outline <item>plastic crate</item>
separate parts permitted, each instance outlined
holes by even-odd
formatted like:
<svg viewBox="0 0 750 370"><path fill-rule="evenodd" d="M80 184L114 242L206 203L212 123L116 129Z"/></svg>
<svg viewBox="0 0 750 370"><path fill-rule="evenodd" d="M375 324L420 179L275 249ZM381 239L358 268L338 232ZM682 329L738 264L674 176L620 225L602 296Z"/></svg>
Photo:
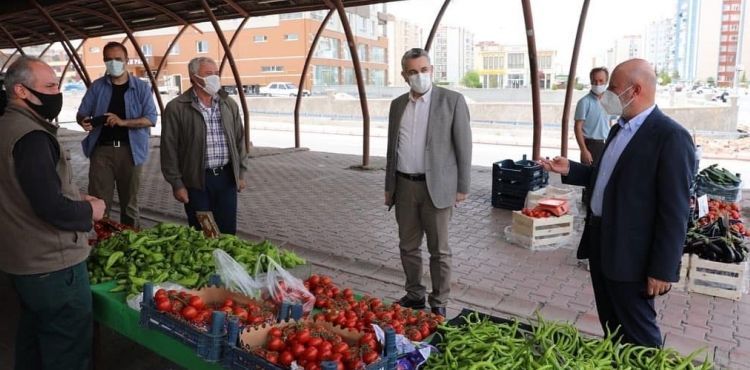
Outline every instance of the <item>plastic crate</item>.
<svg viewBox="0 0 750 370"><path fill-rule="evenodd" d="M143 327L162 332L194 349L199 357L209 362L218 362L221 358L222 346L225 340L226 334L226 312L214 311L212 315L210 328L206 331L202 331L193 325L177 318L156 310L153 298L154 292L152 283L148 283L144 285L144 297L141 307L139 324Z"/></svg>
<svg viewBox="0 0 750 370"><path fill-rule="evenodd" d="M527 160L525 154L522 160L516 161L509 159L493 163L493 169L492 174L493 180L503 179L501 180L528 181L543 177L546 172L543 170L542 166L532 161Z"/></svg>
<svg viewBox="0 0 750 370"><path fill-rule="evenodd" d="M233 318L229 320L228 329L228 333L224 346L222 365L225 368L235 370L253 370L257 369L280 370L284 370L287 368L270 363L265 359L245 350L239 346L241 329L236 320ZM364 370L395 370L397 353L395 341L395 333L392 328L385 329L385 345L381 354L381 360L367 366Z"/></svg>
<svg viewBox="0 0 750 370"><path fill-rule="evenodd" d="M546 186L548 182L548 174L546 174L541 177L528 181L496 180L493 184L493 193L499 193L519 197L525 197L529 191L533 191L538 190Z"/></svg>
<svg viewBox="0 0 750 370"><path fill-rule="evenodd" d="M525 201L525 196L520 197L498 193L493 193L491 201L493 207L511 210L520 210L524 207Z"/></svg>

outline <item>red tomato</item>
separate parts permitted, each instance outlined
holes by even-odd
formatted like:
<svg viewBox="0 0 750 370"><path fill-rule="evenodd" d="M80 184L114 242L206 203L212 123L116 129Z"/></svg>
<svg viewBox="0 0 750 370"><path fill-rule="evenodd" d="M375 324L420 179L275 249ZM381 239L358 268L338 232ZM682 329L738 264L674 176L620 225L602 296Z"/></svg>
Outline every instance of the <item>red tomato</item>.
<svg viewBox="0 0 750 370"><path fill-rule="evenodd" d="M329 276L325 276L325 275L320 277L320 282L322 285L326 285L326 286L331 284L332 282L331 278Z"/></svg>
<svg viewBox="0 0 750 370"><path fill-rule="evenodd" d="M307 281L310 285L312 287L313 287L317 286L320 282L320 276L314 274L310 276Z"/></svg>
<svg viewBox="0 0 750 370"><path fill-rule="evenodd" d="M315 347L307 347L304 352L302 357L308 361L309 362L316 362L320 360L319 356L319 352L317 348Z"/></svg>
<svg viewBox="0 0 750 370"><path fill-rule="evenodd" d="M422 335L419 329L418 329L414 327L407 329L406 334L406 335L410 340L415 341L421 341L422 339Z"/></svg>
<svg viewBox="0 0 750 370"><path fill-rule="evenodd" d="M282 331L281 329L277 327L274 327L269 330L268 335L271 337L275 337L279 338L282 337Z"/></svg>
<svg viewBox="0 0 750 370"><path fill-rule="evenodd" d="M307 346L312 346L316 347L320 346L323 342L323 339L319 337L315 336L317 337L311 337L309 341L305 344L307 344Z"/></svg>
<svg viewBox="0 0 750 370"><path fill-rule="evenodd" d="M284 366L290 366L293 361L294 361L294 357L292 353L291 352L287 350L280 353L279 358L279 363Z"/></svg>
<svg viewBox="0 0 750 370"><path fill-rule="evenodd" d="M285 346L284 342L278 337L269 337L268 342L267 340L266 348L270 351L272 351L279 352L283 350Z"/></svg>
<svg viewBox="0 0 750 370"><path fill-rule="evenodd" d="M205 303L203 301L201 297L196 296L192 296L189 300L189 305L199 310L204 308L205 307Z"/></svg>
<svg viewBox="0 0 750 370"><path fill-rule="evenodd" d="M296 343L290 346L290 348L291 352L295 359L299 359L298 360L302 358L305 351L305 346L300 343Z"/></svg>
<svg viewBox="0 0 750 370"><path fill-rule="evenodd" d="M224 299L223 306L232 307L234 306L234 301L230 298Z"/></svg>
<svg viewBox="0 0 750 370"><path fill-rule="evenodd" d="M349 349L349 345L345 342L342 341L333 345L332 350L333 353L337 353L342 354L347 353Z"/></svg>
<svg viewBox="0 0 750 370"><path fill-rule="evenodd" d="M157 310L161 312L167 312L171 310L172 308L172 304L167 297L162 299L157 301L156 306Z"/></svg>
<svg viewBox="0 0 750 370"><path fill-rule="evenodd" d="M195 317L198 313L198 312L195 308L191 306L187 306L182 309L181 313L182 317L189 320Z"/></svg>
<svg viewBox="0 0 750 370"><path fill-rule="evenodd" d="M323 340L321 344L317 346L320 351L328 350L332 350L333 346L333 345L330 341L326 340Z"/></svg>
<svg viewBox="0 0 750 370"><path fill-rule="evenodd" d="M268 352L266 355L266 360L274 364L278 364L279 362L279 356L277 352Z"/></svg>
<svg viewBox="0 0 750 370"><path fill-rule="evenodd" d="M310 341L311 337L309 329L304 328L299 331L298 331L296 335L296 339L302 344L306 344Z"/></svg>
<svg viewBox="0 0 750 370"><path fill-rule="evenodd" d="M379 355L374 351L371 351L363 353L362 358L362 359L365 363L366 364L371 364L375 362L379 359Z"/></svg>

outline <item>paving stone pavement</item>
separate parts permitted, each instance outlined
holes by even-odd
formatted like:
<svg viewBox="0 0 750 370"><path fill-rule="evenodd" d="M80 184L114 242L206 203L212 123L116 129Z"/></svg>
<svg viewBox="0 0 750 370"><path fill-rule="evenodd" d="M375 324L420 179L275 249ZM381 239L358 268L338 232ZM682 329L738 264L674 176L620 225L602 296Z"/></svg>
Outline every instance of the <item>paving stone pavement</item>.
<svg viewBox="0 0 750 370"><path fill-rule="evenodd" d="M394 217L383 204L384 171L349 169L360 163L361 157L331 153L260 148L253 151L248 178L248 188L239 195L238 229L241 236L252 239L267 238L297 252L313 264L315 272L331 275L337 283L353 287L356 291L395 300L403 294L403 277L398 250L397 226ZM531 318L538 309L545 318L573 322L584 332L595 335L601 335L588 273L577 261L572 248L533 252L509 243L504 239L503 229L510 224L511 212L495 209L490 204L491 168L473 167L471 194L466 202L455 209L450 228L450 242L453 252L452 302L447 309L450 317L466 306L497 315ZM702 295L673 291L655 302L666 345L687 353L705 346L720 367L737 369L750 368L750 298L746 295L738 302ZM153 139L150 159L143 169L140 205L145 216L153 219L185 222L183 206L173 199L170 188L161 175L158 151L158 139ZM89 162L81 155L79 136L63 136L64 146L70 150L77 183L85 191ZM384 158L371 158L373 168L384 168ZM429 286L427 258L424 258L425 283ZM747 216L750 200L743 201L743 213Z"/></svg>

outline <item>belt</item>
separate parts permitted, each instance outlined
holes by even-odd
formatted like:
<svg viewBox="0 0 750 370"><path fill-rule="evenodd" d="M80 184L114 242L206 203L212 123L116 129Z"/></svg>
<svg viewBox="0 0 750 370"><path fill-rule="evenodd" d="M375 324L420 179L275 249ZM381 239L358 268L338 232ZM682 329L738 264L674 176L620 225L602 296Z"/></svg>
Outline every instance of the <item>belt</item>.
<svg viewBox="0 0 750 370"><path fill-rule="evenodd" d="M397 171L397 175L412 181L424 181L427 179L426 178L425 174L409 174Z"/></svg>
<svg viewBox="0 0 750 370"><path fill-rule="evenodd" d="M602 217L598 216L595 216L591 214L587 216L587 224L592 227L597 227L597 228L601 227L602 221Z"/></svg>
<svg viewBox="0 0 750 370"><path fill-rule="evenodd" d="M226 170L228 170L228 165L226 165L222 166L213 168L207 168L206 171L209 174L214 176L218 176L223 172Z"/></svg>
<svg viewBox="0 0 750 370"><path fill-rule="evenodd" d="M113 141L99 141L98 144L100 146L109 146L117 148L118 147L130 145L128 141L115 140L111 140Z"/></svg>
<svg viewBox="0 0 750 370"><path fill-rule="evenodd" d="M605 141L606 140L600 139L595 139L589 138L585 138L585 141L597 142L604 143Z"/></svg>

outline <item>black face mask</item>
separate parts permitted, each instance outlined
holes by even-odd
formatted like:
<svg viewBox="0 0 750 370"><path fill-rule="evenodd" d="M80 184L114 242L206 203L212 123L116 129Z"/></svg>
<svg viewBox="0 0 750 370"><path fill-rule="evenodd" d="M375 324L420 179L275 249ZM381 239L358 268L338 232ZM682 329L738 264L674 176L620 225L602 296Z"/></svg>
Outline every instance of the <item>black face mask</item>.
<svg viewBox="0 0 750 370"><path fill-rule="evenodd" d="M43 104L39 105L33 103L27 99L23 99L36 113L48 120L51 120L58 116L61 110L63 102L63 97L62 93L54 94L45 94L34 90L25 85L22 85L27 89L33 93L41 102Z"/></svg>

